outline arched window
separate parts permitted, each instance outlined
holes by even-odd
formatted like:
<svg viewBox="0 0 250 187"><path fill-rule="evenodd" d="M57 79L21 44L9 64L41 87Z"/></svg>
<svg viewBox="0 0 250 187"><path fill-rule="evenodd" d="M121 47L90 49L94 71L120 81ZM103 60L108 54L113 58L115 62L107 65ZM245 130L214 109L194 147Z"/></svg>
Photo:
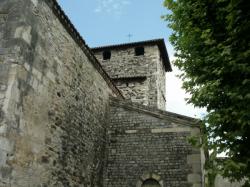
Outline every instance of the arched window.
<svg viewBox="0 0 250 187"><path fill-rule="evenodd" d="M142 185L142 187L161 187L158 181L157 181L153 179L148 179L144 181Z"/></svg>

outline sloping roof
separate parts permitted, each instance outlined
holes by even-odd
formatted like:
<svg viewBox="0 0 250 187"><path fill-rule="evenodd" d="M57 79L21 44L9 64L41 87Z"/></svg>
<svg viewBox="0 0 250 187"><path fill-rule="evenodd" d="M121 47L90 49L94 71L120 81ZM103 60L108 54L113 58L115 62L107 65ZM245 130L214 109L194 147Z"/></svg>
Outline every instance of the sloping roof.
<svg viewBox="0 0 250 187"><path fill-rule="evenodd" d="M157 45L160 51L163 60L164 68L165 66L165 71L169 72L172 71L171 65L168 54L165 44L164 39L152 39L154 40L138 41L140 42L125 43L112 45L102 46L92 48L92 51L95 52L96 52L108 49L116 49L132 47L146 45Z"/></svg>
<svg viewBox="0 0 250 187"><path fill-rule="evenodd" d="M96 58L92 51L85 42L84 40L71 22L58 3L57 0L47 0L45 1L52 10L66 30L71 36L82 50L83 50L84 54L88 57L89 60L97 70L107 83L108 85L114 93L118 96L122 98L124 98L120 91L113 83L109 76L103 68L99 62Z"/></svg>
<svg viewBox="0 0 250 187"><path fill-rule="evenodd" d="M194 118L171 112L162 110L159 109L151 106L147 106L137 103L127 100L122 100L115 98L111 97L110 99L111 105L114 105L129 109L130 110L132 110L145 113L158 118L163 119L174 121L180 123L184 125L201 128L200 123L201 125L201 120L199 119Z"/></svg>

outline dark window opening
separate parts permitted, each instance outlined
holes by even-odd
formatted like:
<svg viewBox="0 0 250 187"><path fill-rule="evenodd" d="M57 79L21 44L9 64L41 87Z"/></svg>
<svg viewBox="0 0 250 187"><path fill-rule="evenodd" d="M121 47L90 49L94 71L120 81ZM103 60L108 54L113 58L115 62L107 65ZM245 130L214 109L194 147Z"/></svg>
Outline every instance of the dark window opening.
<svg viewBox="0 0 250 187"><path fill-rule="evenodd" d="M61 93L59 92L57 92L57 96L60 97L61 97Z"/></svg>
<svg viewBox="0 0 250 187"><path fill-rule="evenodd" d="M153 179L147 179L147 180L143 182L142 187L160 187L160 186L159 182Z"/></svg>
<svg viewBox="0 0 250 187"><path fill-rule="evenodd" d="M111 57L111 51L104 51L103 54L103 60L109 60Z"/></svg>
<svg viewBox="0 0 250 187"><path fill-rule="evenodd" d="M135 56L139 56L144 55L145 51L144 52L144 47L136 47L135 50Z"/></svg>

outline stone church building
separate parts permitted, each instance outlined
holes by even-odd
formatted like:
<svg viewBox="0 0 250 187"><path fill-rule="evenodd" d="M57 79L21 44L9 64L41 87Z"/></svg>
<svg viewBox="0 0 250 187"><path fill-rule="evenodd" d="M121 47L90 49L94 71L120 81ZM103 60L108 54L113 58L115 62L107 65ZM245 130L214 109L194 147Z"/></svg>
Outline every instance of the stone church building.
<svg viewBox="0 0 250 187"><path fill-rule="evenodd" d="M0 187L142 187L204 187L203 171L204 155L201 150L190 145L187 138L200 134L200 120L165 111L165 106L171 98L166 98L165 87L165 73L172 71L164 41L160 39L115 45L93 48L89 48L55 0L0 0Z"/></svg>

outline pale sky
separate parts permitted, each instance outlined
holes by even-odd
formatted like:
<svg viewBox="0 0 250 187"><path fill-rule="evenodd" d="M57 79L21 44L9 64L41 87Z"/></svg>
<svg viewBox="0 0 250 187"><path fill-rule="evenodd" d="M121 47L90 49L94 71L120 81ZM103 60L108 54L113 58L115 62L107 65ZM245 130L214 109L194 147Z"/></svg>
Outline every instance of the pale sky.
<svg viewBox="0 0 250 187"><path fill-rule="evenodd" d="M169 12L163 6L163 0L58 0L63 9L84 39L89 46L93 47L114 44L140 41L161 38L165 39L166 44L171 62L174 58L174 49L168 41L168 39L171 34L171 30L167 27L167 23L161 19L161 16ZM182 88L181 90L182 81L175 76L179 71L172 65L173 72L167 73L166 77L167 111L173 112L197 118L203 116L206 110L196 109L189 105L187 105L184 99L188 96ZM129 34L133 35L132 36L129 41Z"/></svg>

